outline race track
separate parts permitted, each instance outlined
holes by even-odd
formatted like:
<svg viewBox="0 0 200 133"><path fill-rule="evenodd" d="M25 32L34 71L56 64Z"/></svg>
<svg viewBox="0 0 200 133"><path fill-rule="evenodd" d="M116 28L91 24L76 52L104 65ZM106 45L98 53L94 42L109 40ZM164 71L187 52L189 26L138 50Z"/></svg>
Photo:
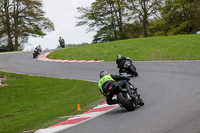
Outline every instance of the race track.
<svg viewBox="0 0 200 133"><path fill-rule="evenodd" d="M200 61L168 61L164 62L135 62L139 75L138 77L130 79L131 81L138 89L145 102L145 106L137 109L135 111L129 112L120 108L117 108L103 115L68 129L60 132L61 133L200 133L200 65ZM0 54L0 71L4 71L18 73L50 77L67 78L94 81L98 81L99 77L99 72L102 70L106 70L111 73L117 74L118 71L115 62L85 63L59 63L38 61L32 58L32 53L28 52L24 53Z"/></svg>

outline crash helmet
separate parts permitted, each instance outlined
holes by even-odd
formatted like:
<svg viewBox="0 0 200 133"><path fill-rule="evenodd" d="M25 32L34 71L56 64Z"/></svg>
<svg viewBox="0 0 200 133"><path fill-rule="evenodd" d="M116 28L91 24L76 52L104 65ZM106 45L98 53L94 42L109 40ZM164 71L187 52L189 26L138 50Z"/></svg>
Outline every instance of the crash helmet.
<svg viewBox="0 0 200 133"><path fill-rule="evenodd" d="M117 60L118 58L120 60L122 57L121 53L120 55L119 53L117 56Z"/></svg>
<svg viewBox="0 0 200 133"><path fill-rule="evenodd" d="M101 71L100 74L100 78L101 78L106 75L109 74L107 71Z"/></svg>

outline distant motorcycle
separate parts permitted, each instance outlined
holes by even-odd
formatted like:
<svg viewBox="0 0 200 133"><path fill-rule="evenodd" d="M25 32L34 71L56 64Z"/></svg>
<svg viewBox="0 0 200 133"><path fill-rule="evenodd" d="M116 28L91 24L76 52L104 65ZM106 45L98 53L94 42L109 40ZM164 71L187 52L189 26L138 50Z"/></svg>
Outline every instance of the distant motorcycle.
<svg viewBox="0 0 200 133"><path fill-rule="evenodd" d="M131 111L135 110L136 107L140 106L144 106L144 102L140 95L137 91L137 87L136 89L127 79L128 84L129 82L130 88L131 89L125 89L119 88L121 89L116 89L117 100L119 104L123 109L124 107L127 111Z"/></svg>
<svg viewBox="0 0 200 133"><path fill-rule="evenodd" d="M128 74L131 74L132 76L136 76L137 78L138 74L139 73L137 73L135 65L134 65L132 60L130 59L129 59L125 61L123 71L124 72Z"/></svg>
<svg viewBox="0 0 200 133"><path fill-rule="evenodd" d="M65 48L65 42L63 40L61 43L60 41L60 46L61 48Z"/></svg>
<svg viewBox="0 0 200 133"><path fill-rule="evenodd" d="M40 53L40 51L36 49L35 49L33 53L33 58L37 58Z"/></svg>

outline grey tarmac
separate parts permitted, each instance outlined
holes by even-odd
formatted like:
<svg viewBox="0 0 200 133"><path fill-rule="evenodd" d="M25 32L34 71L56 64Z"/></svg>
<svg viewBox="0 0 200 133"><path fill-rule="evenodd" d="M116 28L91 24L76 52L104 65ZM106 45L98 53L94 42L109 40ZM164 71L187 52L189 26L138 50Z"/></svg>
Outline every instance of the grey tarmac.
<svg viewBox="0 0 200 133"><path fill-rule="evenodd" d="M139 108L134 111L130 112L120 108L117 108L101 116L68 129L60 132L61 133L200 133L200 65L200 61L152 61L154 62L145 61L137 62L139 61L133 63L136 65L139 76L131 78L131 81L138 89L145 102L145 106ZM32 58L32 53L28 52L23 52L25 53L0 54L0 71L19 73L40 76L61 78L66 79L66 78L84 80L97 82L99 78L99 73L101 70L105 70L111 73L117 74L118 70L115 62L85 63L67 63L43 62Z"/></svg>

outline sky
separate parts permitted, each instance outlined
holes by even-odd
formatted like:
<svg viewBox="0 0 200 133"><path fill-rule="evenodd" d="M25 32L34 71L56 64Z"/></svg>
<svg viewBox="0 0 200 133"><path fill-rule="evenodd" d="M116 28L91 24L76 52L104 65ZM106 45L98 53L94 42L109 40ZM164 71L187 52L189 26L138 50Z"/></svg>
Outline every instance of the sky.
<svg viewBox="0 0 200 133"><path fill-rule="evenodd" d="M66 44L76 44L87 43L91 43L93 38L94 32L89 32L88 34L87 30L86 32L87 26L78 26L80 27L75 26L78 21L80 21L75 17L79 17L81 14L77 12L77 7L90 7L91 3L95 1L96 0L47 0L43 0L43 11L47 12L45 17L48 17L54 24L54 26L55 30L50 32L45 32L47 35L41 38L42 37L33 38L35 37L30 37L29 39L29 43L25 44L25 46L24 50L27 51L33 50L37 45L41 45L42 49L56 49L59 44L58 40L60 36L64 38Z"/></svg>

